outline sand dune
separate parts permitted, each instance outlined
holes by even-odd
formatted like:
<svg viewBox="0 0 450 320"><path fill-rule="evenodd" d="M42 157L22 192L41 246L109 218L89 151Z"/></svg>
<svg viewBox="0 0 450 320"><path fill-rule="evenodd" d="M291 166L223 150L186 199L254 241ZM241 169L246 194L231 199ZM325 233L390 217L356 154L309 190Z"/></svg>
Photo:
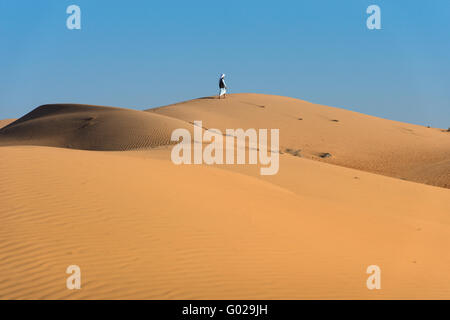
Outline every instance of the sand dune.
<svg viewBox="0 0 450 320"><path fill-rule="evenodd" d="M169 144L172 131L177 128L191 129L192 125L179 120L159 115L127 109L85 105L62 104L58 105L47 105L41 106L0 130L0 145L34 145L60 147L91 150L124 150L148 147L154 147Z"/></svg>
<svg viewBox="0 0 450 320"><path fill-rule="evenodd" d="M285 299L315 298L338 299L450 298L450 257L447 253L450 241L450 190L386 176L390 175L434 185L448 186L448 134L441 131L377 118L339 109L310 104L296 99L261 95L237 94L225 100L199 99L146 112L116 108L73 105L49 105L38 108L0 131L0 295L0 299ZM284 152L280 156L280 171L274 176L261 176L257 165L209 166L205 165L177 166L170 161L170 134L173 128L192 128L192 120L202 120L207 128L280 128L280 137ZM79 265L82 273L82 290L66 290L66 267L73 264ZM381 290L368 291L366 267L375 264L382 269ZM328 151L333 157L322 159L316 155Z"/></svg>
<svg viewBox="0 0 450 320"><path fill-rule="evenodd" d="M0 129L8 125L18 119L3 119L5 120L0 120Z"/></svg>
<svg viewBox="0 0 450 320"><path fill-rule="evenodd" d="M205 127L223 130L227 128L280 128L280 147L287 153L296 151L302 157L418 182L450 188L450 133L436 128L431 128L382 119L342 109L314 104L293 98L258 94L234 94L225 99L203 98L154 109L148 109L149 112L169 116L190 122L201 119ZM324 159L319 156L324 153L328 153L332 156Z"/></svg>
<svg viewBox="0 0 450 320"><path fill-rule="evenodd" d="M135 152L108 153L41 147L2 147L0 153L1 193L0 272L4 278L0 285L0 298L147 298L152 299L243 298L450 298L449 256L446 252L450 243L450 191L308 160L282 155L280 174L271 178L262 178L253 167L239 167L242 172L203 166L175 166L167 161L157 159L165 150ZM369 291L365 286L365 267L376 263L383 269L382 291ZM73 263L82 268L83 286L81 291L70 291L65 288L65 268Z"/></svg>
<svg viewBox="0 0 450 320"><path fill-rule="evenodd" d="M202 119L204 128L216 128L223 131L227 128L280 128L280 145L282 151L292 155L422 183L450 188L450 133L444 130L403 123L374 117L342 109L314 104L293 98L258 94L233 94L222 100L211 97L202 98L159 108L150 109L145 112L119 108L81 105L45 105L38 108L0 130L0 145L33 145L50 146L92 150L126 150L167 145L170 141L171 132L177 128L186 128L192 130L193 121Z"/></svg>

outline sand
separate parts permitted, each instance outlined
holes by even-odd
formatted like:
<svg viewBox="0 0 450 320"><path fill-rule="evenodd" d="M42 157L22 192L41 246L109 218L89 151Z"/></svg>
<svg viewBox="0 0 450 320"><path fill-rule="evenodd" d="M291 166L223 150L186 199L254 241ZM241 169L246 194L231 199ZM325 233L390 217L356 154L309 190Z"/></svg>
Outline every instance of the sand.
<svg viewBox="0 0 450 320"><path fill-rule="evenodd" d="M450 242L450 215L449 164L442 155L448 155L450 135L439 129L427 128L368 116L340 109L316 105L290 98L251 94L237 94L220 101L206 98L161 108L149 112L86 106L51 106L29 113L28 118L0 131L0 299L11 299L343 299L450 298L450 257L447 253ZM302 151L281 153L279 174L261 177L257 166L245 165L210 166L204 165L176 166L170 160L170 130L180 124L191 131L193 120L202 120L207 128L279 128L282 148ZM82 273L82 290L66 290L66 267L73 264L79 265ZM377 264L382 270L381 290L367 290L366 267ZM87 118L94 117L95 124L80 128ZM321 159L318 152L329 152L333 157Z"/></svg>
<svg viewBox="0 0 450 320"><path fill-rule="evenodd" d="M3 119L5 120L0 120L0 129L15 121L16 120L18 119Z"/></svg>
<svg viewBox="0 0 450 320"><path fill-rule="evenodd" d="M235 94L224 100L213 99L209 97L149 110L149 112L160 114L190 122L201 119L205 127L223 130L227 128L280 128L280 146L282 150L299 150L302 157L413 181L450 188L450 133L443 129L431 128L378 118L338 108L319 105L292 98L258 94ZM332 156L324 159L319 156L323 153L328 153Z"/></svg>
<svg viewBox="0 0 450 320"><path fill-rule="evenodd" d="M170 136L173 130L180 128L192 129L192 125L180 120L146 112L120 108L71 104L62 104L58 105L45 105L38 108L0 130L0 145L34 145L58 147L91 150L124 150L153 147L170 144Z"/></svg>

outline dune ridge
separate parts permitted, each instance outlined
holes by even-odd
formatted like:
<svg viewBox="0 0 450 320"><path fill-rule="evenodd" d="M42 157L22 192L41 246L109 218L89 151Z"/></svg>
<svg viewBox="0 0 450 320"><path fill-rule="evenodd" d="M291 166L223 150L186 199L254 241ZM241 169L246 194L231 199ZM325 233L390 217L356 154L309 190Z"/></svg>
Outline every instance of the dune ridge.
<svg viewBox="0 0 450 320"><path fill-rule="evenodd" d="M4 127L17 120L18 119L2 119L4 120L0 120L0 129Z"/></svg>
<svg viewBox="0 0 450 320"><path fill-rule="evenodd" d="M69 104L53 104L40 106L19 119L0 129L0 145L34 145L58 147L91 150L101 150L105 151L124 150L153 147L170 144L170 138L172 131L178 128L192 129L192 125L180 120L169 118L163 115L150 114L145 112L128 109L100 106Z"/></svg>
<svg viewBox="0 0 450 320"><path fill-rule="evenodd" d="M450 189L450 134L443 129L431 128L384 119L338 108L320 105L293 98L260 94L233 94L224 99L220 100L213 97L203 98L147 110L148 112L160 114L190 122L201 119L205 127L223 130L227 128L280 128L280 146L282 151L306 158L422 183L443 187Z"/></svg>
<svg viewBox="0 0 450 320"><path fill-rule="evenodd" d="M293 98L260 94L230 94L227 99L220 100L213 97L206 97L166 106L139 111L121 108L71 104L45 105L37 108L21 118L0 129L0 145L38 145L90 150L118 151L163 146L171 143L170 138L171 132L177 128L186 128L192 132L194 120L202 120L204 128L216 128L223 132L228 128L280 128L280 151L296 156L412 181L446 188L450 187L450 133L443 129L431 128L378 118L347 110L315 104Z"/></svg>

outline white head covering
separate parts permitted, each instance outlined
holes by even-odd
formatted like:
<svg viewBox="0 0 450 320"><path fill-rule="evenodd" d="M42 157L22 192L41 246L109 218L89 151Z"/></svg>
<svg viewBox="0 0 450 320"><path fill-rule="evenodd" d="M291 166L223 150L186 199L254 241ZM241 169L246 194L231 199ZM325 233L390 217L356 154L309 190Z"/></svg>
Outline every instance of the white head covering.
<svg viewBox="0 0 450 320"><path fill-rule="evenodd" d="M225 76L225 74L222 74L221 77L222 80Z"/></svg>

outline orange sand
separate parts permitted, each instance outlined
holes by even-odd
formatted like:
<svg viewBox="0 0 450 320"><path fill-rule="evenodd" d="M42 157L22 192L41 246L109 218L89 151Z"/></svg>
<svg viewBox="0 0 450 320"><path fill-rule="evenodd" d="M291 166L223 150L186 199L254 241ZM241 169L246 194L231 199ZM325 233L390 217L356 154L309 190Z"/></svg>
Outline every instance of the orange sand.
<svg viewBox="0 0 450 320"><path fill-rule="evenodd" d="M450 189L450 134L441 130L386 120L284 97L250 94L235 94L223 100L205 98L148 111L70 105L41 107L0 132L0 299L307 299L314 298L337 299L450 298L450 257L447 253L450 242ZM177 127L191 129L193 120L201 120L206 128L279 128L281 149L279 174L272 176L260 176L257 166L245 165L210 166L205 165L177 166L170 161L170 132ZM70 291L66 287L66 267L73 264L79 265L82 273L82 289ZM381 290L367 290L365 268L374 264L382 267ZM322 159L316 155L328 151L333 157Z"/></svg>

